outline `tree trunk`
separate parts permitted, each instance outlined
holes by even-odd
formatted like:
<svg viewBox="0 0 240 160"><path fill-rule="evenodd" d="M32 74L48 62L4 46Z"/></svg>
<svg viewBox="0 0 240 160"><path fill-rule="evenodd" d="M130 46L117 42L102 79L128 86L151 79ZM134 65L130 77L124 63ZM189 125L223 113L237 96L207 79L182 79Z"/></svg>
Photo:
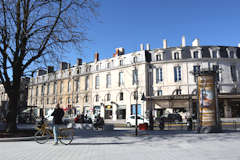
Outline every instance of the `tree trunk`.
<svg viewBox="0 0 240 160"><path fill-rule="evenodd" d="M16 121L17 115L18 103L18 99L19 95L18 92L13 93L12 91L12 95L9 96L8 110L7 113L7 124L6 131L9 132L16 132L17 130L17 126Z"/></svg>

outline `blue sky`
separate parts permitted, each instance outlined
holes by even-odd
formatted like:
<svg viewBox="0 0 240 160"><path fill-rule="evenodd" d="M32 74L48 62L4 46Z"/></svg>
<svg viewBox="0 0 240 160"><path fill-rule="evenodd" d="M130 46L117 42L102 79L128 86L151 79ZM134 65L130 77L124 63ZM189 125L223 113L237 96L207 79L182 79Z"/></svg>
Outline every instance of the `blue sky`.
<svg viewBox="0 0 240 160"><path fill-rule="evenodd" d="M99 16L89 24L88 33L87 37L91 40L83 44L82 52L78 53L77 51L73 50L70 52L75 53L72 57L67 59L72 65L76 63L76 58L82 58L84 62L88 62L93 61L95 51L100 53L100 59L111 58L116 48L121 47L125 48L126 53L129 53L138 50L140 43L150 43L151 49L156 48L162 48L162 40L167 38L168 46L180 46L182 35L185 35L186 39L187 45L191 45L194 38L200 38L200 45L217 45L236 46L240 41L240 14L239 10L240 2L239 0L102 0L98 9Z"/></svg>

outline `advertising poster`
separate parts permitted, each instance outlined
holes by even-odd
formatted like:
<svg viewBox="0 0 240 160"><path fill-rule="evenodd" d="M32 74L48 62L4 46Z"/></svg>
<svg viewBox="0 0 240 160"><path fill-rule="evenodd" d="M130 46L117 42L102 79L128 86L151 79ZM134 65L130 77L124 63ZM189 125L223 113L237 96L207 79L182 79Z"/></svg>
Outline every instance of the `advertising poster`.
<svg viewBox="0 0 240 160"><path fill-rule="evenodd" d="M210 75L204 75L198 77L198 88L199 106L199 113L200 123L202 127L207 127L216 126L216 108L215 93L215 89L214 76Z"/></svg>

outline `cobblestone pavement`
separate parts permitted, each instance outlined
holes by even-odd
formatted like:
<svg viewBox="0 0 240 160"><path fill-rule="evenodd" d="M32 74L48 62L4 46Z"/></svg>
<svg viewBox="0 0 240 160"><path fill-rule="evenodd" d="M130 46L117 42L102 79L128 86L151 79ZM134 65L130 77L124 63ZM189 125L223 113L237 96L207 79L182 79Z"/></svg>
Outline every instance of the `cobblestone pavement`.
<svg viewBox="0 0 240 160"><path fill-rule="evenodd" d="M118 131L81 131L77 132L74 140L71 145L62 145L60 144L56 146L52 145L53 141L51 139L48 143L40 145L33 141L9 142L0 142L0 155L2 160L79 160L129 160L133 159L140 160L156 160L154 159L169 160L240 160L240 154L239 150L240 142L240 132L217 133L211 134L197 134L193 132L167 131L151 131L139 132L139 136L135 137L134 134L134 130L120 130Z"/></svg>

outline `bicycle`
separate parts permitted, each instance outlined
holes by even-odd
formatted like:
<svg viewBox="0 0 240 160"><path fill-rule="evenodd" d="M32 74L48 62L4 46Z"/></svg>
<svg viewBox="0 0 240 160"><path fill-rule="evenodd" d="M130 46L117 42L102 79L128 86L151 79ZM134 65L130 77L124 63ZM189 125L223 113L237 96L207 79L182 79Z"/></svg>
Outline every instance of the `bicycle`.
<svg viewBox="0 0 240 160"><path fill-rule="evenodd" d="M46 143L51 137L54 137L53 132L50 128L46 121L45 119L41 125L36 127L36 128L38 131L34 134L35 140L37 143L42 144ZM59 133L58 138L61 143L65 145L67 145L71 143L73 139L73 132L72 128L60 128L58 132Z"/></svg>

